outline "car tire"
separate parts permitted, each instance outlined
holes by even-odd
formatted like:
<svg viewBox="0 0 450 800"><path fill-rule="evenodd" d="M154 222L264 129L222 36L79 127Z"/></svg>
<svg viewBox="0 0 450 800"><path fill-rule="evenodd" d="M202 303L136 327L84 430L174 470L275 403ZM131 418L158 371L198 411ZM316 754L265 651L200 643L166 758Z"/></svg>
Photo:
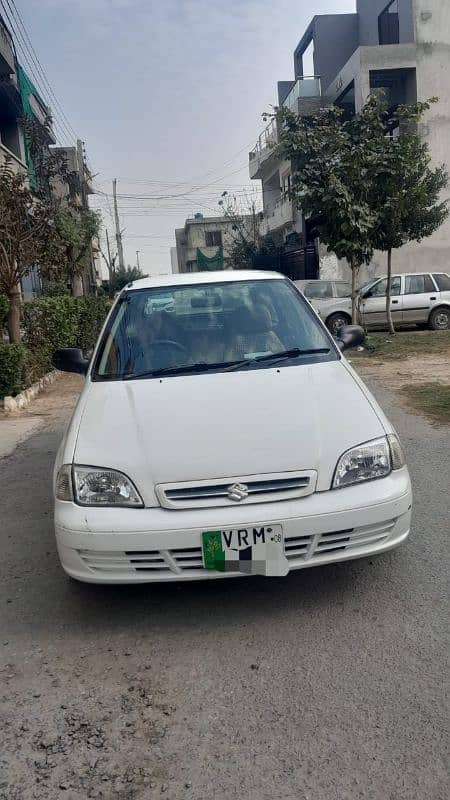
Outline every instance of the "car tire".
<svg viewBox="0 0 450 800"><path fill-rule="evenodd" d="M342 327L351 323L351 319L346 313L337 312L331 315L326 321L326 326L331 334L336 337L338 333Z"/></svg>
<svg viewBox="0 0 450 800"><path fill-rule="evenodd" d="M429 325L432 330L450 330L450 307L441 307L434 309L430 315L429 321Z"/></svg>

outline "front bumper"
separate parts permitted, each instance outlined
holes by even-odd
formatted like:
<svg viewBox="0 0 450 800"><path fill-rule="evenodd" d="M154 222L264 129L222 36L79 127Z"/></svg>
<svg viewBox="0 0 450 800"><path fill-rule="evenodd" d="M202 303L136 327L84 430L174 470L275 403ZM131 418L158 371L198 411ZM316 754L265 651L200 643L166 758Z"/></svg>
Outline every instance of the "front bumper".
<svg viewBox="0 0 450 800"><path fill-rule="evenodd" d="M201 535L204 530L278 524L283 526L286 555L292 570L367 556L395 548L409 536L412 498L408 470L404 468L382 479L343 489L319 493L292 501L222 508L171 511L160 508L132 509L118 509L82 508L72 503L55 501L55 524L57 548L63 569L74 578L91 583L137 583L238 577L240 573L220 573L203 569Z"/></svg>

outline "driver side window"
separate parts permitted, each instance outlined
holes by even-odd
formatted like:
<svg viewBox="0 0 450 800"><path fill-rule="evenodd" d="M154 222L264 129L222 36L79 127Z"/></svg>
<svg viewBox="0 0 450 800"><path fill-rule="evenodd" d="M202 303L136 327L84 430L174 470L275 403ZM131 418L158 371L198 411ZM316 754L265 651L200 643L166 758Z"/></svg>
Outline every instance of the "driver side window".
<svg viewBox="0 0 450 800"><path fill-rule="evenodd" d="M376 284L369 290L368 297L385 297L387 288L387 279L383 279ZM400 294L401 284L401 280L399 277L391 278L391 296L397 296Z"/></svg>

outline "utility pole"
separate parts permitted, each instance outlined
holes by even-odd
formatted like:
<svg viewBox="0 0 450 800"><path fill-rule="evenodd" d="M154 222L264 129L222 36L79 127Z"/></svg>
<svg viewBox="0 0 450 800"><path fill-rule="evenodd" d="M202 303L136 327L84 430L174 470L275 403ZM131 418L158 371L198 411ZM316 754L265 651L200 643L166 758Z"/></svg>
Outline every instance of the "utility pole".
<svg viewBox="0 0 450 800"><path fill-rule="evenodd" d="M141 252L140 250L136 250L136 259L137 269L140 270L140 268L139 253Z"/></svg>
<svg viewBox="0 0 450 800"><path fill-rule="evenodd" d="M107 247L108 258L109 272L109 280L110 292L112 293L113 289L114 269L114 264L111 258L111 254L110 247L108 230L109 229L105 228Z"/></svg>
<svg viewBox="0 0 450 800"><path fill-rule="evenodd" d="M124 256L123 251L122 236L120 228L120 224L119 217L117 201L117 181L115 178L113 181L113 190L114 210L116 230L116 234L117 248L119 263L119 267L121 271L125 270Z"/></svg>

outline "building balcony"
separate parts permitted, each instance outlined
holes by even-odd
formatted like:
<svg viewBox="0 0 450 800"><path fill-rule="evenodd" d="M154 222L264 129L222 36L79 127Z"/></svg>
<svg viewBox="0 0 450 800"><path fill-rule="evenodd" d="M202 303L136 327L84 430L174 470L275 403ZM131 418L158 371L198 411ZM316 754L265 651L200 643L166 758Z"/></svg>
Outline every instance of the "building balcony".
<svg viewBox="0 0 450 800"><path fill-rule="evenodd" d="M293 112L302 116L307 116L319 109L322 105L321 81L319 77L300 77L295 82L281 105Z"/></svg>
<svg viewBox="0 0 450 800"><path fill-rule="evenodd" d="M272 120L260 135L254 148L249 154L249 174L251 179L259 179L262 177L263 167L273 154L275 145L278 143L278 134L276 120Z"/></svg>
<svg viewBox="0 0 450 800"><path fill-rule="evenodd" d="M15 72L15 62L13 46L11 37L8 31L0 20L0 76L9 76Z"/></svg>
<svg viewBox="0 0 450 800"><path fill-rule="evenodd" d="M260 232L261 236L265 236L273 232L292 225L294 221L294 209L292 201L287 195L283 195L275 204L272 208L266 211L260 225Z"/></svg>
<svg viewBox="0 0 450 800"><path fill-rule="evenodd" d="M4 145L0 141L0 166L2 166L7 162L11 171L15 174L21 173L27 176L27 168L26 164Z"/></svg>

